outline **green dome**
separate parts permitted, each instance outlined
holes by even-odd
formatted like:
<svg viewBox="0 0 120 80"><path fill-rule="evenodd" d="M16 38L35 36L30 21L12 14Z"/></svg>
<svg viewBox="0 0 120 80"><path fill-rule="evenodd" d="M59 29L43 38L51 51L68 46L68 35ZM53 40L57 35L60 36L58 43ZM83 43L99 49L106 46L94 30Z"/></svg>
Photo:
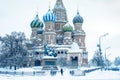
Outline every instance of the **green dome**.
<svg viewBox="0 0 120 80"><path fill-rule="evenodd" d="M73 31L73 27L68 23L64 25L63 28L63 32L72 32Z"/></svg>
<svg viewBox="0 0 120 80"><path fill-rule="evenodd" d="M35 18L31 23L31 25L30 23L31 28L43 28L43 25L42 20L41 22L38 16L38 13Z"/></svg>

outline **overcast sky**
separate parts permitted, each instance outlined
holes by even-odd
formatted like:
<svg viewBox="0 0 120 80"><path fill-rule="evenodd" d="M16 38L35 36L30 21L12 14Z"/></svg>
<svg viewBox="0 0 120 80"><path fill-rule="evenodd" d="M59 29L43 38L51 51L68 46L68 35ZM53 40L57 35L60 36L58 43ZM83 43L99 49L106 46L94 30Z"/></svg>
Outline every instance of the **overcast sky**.
<svg viewBox="0 0 120 80"><path fill-rule="evenodd" d="M77 6L78 6L80 14L83 18L84 19L83 28L85 30L86 34L86 44L87 50L89 54L89 59L93 56L94 52L98 49L96 45L97 45L99 37L104 34L106 33L110 33L106 37L102 37L101 39L103 54L103 56L105 52L105 48L109 47L110 46L111 48L106 50L109 59L114 60L115 55L116 56L120 56L120 0L63 0L63 2L65 6L67 11L68 19L69 23L74 27L72 21L73 17L76 15L77 11ZM30 25L31 22L34 18L36 14L37 9L38 10L38 14L41 21L43 16L48 10L49 4L49 0L0 0L0 36L4 36L5 34L9 34L13 31L23 32L25 33L27 38L29 38L31 34L31 30ZM52 10L56 1L56 0L50 0L51 4L51 8Z"/></svg>

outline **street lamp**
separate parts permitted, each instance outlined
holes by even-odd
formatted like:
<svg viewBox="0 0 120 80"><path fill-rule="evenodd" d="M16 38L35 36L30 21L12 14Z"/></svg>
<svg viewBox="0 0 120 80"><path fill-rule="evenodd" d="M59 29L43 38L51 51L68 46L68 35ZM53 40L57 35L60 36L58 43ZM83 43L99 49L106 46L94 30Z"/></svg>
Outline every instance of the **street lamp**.
<svg viewBox="0 0 120 80"><path fill-rule="evenodd" d="M99 39L99 44L96 46L99 47L100 57L100 66L102 67L103 66L102 59L102 55L101 42L101 38L107 36L109 34L107 33L105 34L100 36Z"/></svg>
<svg viewBox="0 0 120 80"><path fill-rule="evenodd" d="M106 57L106 51L111 47L107 47L106 49L105 47L105 68L107 68Z"/></svg>

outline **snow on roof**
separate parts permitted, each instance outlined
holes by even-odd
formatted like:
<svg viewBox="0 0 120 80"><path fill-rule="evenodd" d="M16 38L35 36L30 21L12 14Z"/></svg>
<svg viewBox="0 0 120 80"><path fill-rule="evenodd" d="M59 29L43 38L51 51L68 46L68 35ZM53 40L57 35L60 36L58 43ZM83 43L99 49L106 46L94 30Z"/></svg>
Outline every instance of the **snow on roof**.
<svg viewBox="0 0 120 80"><path fill-rule="evenodd" d="M70 48L72 46L70 45L60 45L48 44L49 47L53 47L60 48Z"/></svg>
<svg viewBox="0 0 120 80"><path fill-rule="evenodd" d="M57 59L57 57L51 56L44 56L43 59Z"/></svg>
<svg viewBox="0 0 120 80"><path fill-rule="evenodd" d="M63 39L71 39L71 37L66 37Z"/></svg>
<svg viewBox="0 0 120 80"><path fill-rule="evenodd" d="M32 41L28 40L27 39L26 43L32 44Z"/></svg>
<svg viewBox="0 0 120 80"><path fill-rule="evenodd" d="M44 50L40 49L36 49L32 51L39 52L44 52Z"/></svg>
<svg viewBox="0 0 120 80"><path fill-rule="evenodd" d="M67 48L56 48L57 52L59 50L64 50L69 51L71 49Z"/></svg>
<svg viewBox="0 0 120 80"><path fill-rule="evenodd" d="M33 52L33 50L28 50L28 52Z"/></svg>
<svg viewBox="0 0 120 80"><path fill-rule="evenodd" d="M45 32L45 34L56 34L53 32Z"/></svg>
<svg viewBox="0 0 120 80"><path fill-rule="evenodd" d="M79 47L77 43L73 42L72 46L71 44L71 49L67 52L70 53L81 53L82 51L82 49L79 49Z"/></svg>

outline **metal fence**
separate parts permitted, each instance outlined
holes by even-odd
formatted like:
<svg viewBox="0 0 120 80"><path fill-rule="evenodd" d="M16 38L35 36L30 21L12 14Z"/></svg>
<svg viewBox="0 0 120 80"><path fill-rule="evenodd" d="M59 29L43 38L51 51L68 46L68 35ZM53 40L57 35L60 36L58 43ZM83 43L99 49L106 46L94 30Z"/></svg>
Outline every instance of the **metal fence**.
<svg viewBox="0 0 120 80"><path fill-rule="evenodd" d="M4 74L15 75L20 75L25 76L23 75L34 76L38 76L36 75L41 76L48 75L52 75L53 72L54 74L58 72L53 71L55 72L46 71L48 72L44 71L36 71L28 72L20 71L22 72L12 71L0 71L0 74Z"/></svg>

